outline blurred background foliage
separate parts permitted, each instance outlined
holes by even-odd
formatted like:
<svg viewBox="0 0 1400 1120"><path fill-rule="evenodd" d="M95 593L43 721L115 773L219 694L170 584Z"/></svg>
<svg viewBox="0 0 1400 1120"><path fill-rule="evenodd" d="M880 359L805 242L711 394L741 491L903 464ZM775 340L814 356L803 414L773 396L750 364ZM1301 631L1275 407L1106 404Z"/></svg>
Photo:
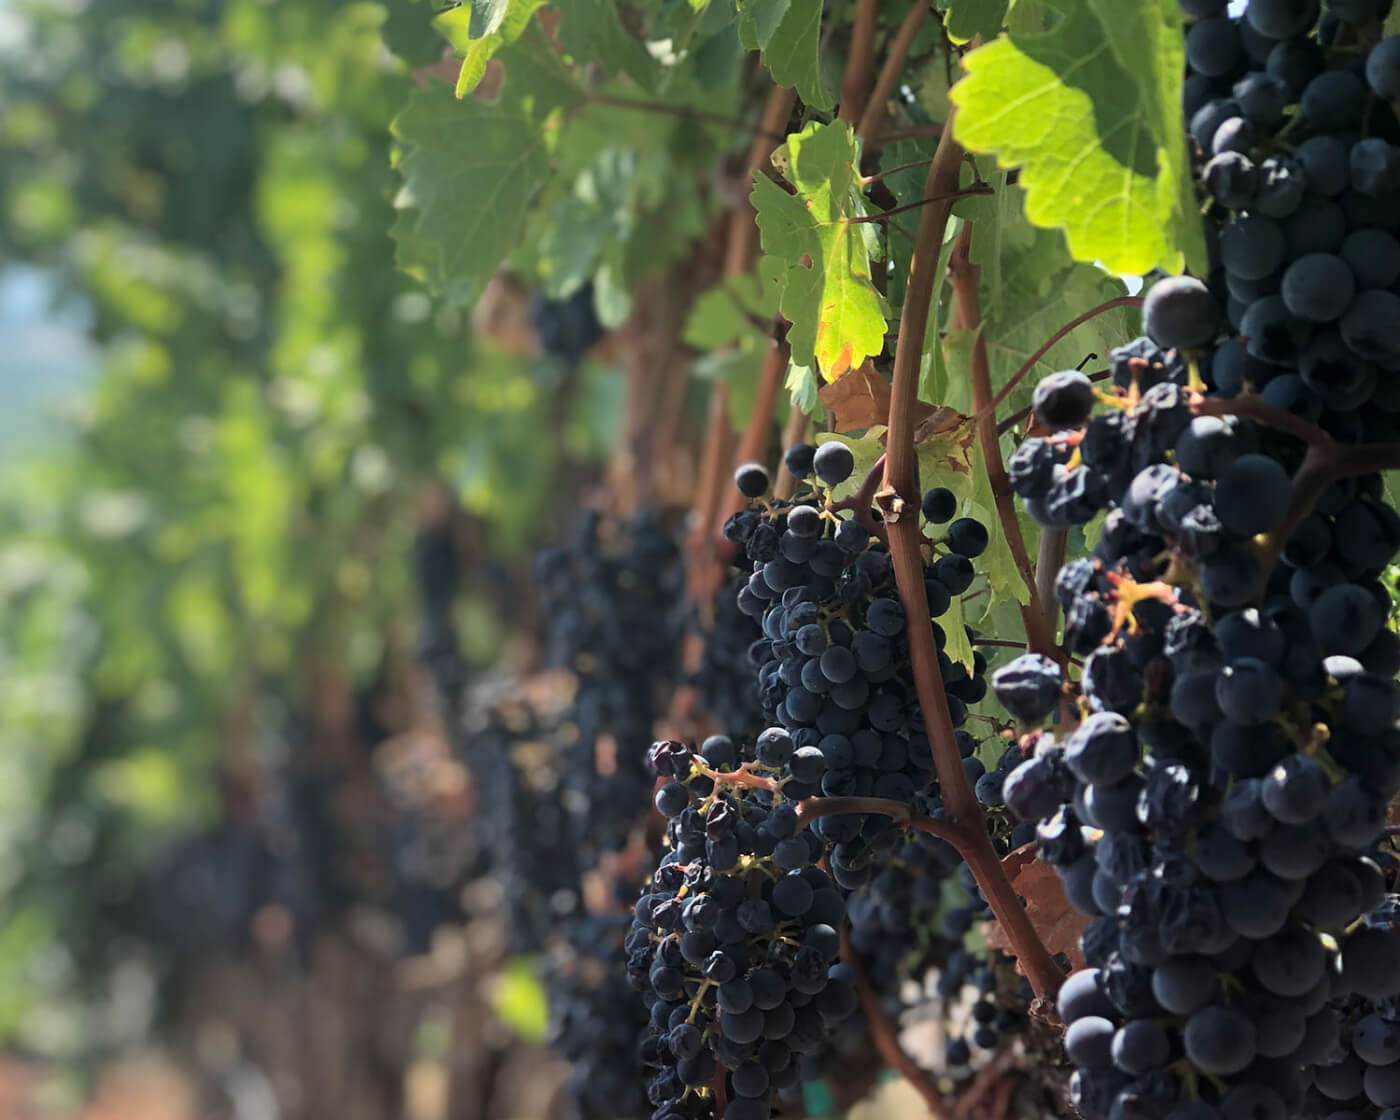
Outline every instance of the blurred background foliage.
<svg viewBox="0 0 1400 1120"><path fill-rule="evenodd" d="M57 427L45 418L53 348L74 347L74 327L55 332L32 360L10 354L5 363L3 484L0 488L0 1036L28 1052L74 1060L142 1035L155 1015L159 965L146 954L147 879L182 837L224 828L242 812L265 812L261 777L287 763L289 729L333 695L362 697L414 643L411 538L424 493L443 483L460 497L472 528L469 547L499 584L474 587L461 606L467 658L495 658L512 600L503 566L530 546L562 455L585 478L613 441L617 387L602 364L582 370L558 441L538 436L560 372L525 348L472 339L467 310L431 298L395 264L391 121L442 48L424 5L311 0L13 0L0 6L0 280L46 301L43 322L73 324L92 341L74 360L95 370ZM234 936L221 923L230 890L207 888L163 919L190 936Z"/></svg>

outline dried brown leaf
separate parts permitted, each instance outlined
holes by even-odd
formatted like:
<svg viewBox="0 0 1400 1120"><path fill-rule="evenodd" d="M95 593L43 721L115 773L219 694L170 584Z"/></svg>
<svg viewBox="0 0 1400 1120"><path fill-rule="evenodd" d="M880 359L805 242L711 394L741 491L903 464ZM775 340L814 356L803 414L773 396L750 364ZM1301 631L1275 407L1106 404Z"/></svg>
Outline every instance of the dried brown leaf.
<svg viewBox="0 0 1400 1120"><path fill-rule="evenodd" d="M888 423L892 388L875 370L871 359L818 389L818 397L824 407L832 413L835 430L843 433L867 429ZM915 408L916 441L918 427L937 417L941 423L950 425L956 422L957 413L953 410L916 401ZM944 418L942 414L950 414L953 419ZM936 427L930 431L944 430Z"/></svg>
<svg viewBox="0 0 1400 1120"><path fill-rule="evenodd" d="M1083 967L1085 962L1079 947L1079 937L1091 920L1071 907L1066 897L1059 877L1054 868L1037 858L1035 842L1031 842L1012 851L1002 861L1002 866L1016 893L1025 899L1027 914L1045 946L1053 954L1066 952L1075 968ZM989 946L1013 953L1010 940L998 921L990 921L983 924L983 936Z"/></svg>

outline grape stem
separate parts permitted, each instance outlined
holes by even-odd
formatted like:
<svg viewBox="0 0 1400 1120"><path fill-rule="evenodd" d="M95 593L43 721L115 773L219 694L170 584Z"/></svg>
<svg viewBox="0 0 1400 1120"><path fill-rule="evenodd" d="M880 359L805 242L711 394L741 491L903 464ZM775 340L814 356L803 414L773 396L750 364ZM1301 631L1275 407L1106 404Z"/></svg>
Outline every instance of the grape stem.
<svg viewBox="0 0 1400 1120"><path fill-rule="evenodd" d="M855 520L872 535L883 541L887 541L887 532L884 525L874 519L872 508L876 493L882 480L886 456L882 454L871 468L858 491L854 495L831 504L830 508L834 510L851 510Z"/></svg>
<svg viewBox="0 0 1400 1120"><path fill-rule="evenodd" d="M920 548L918 467L914 444L914 412L927 323L944 235L951 212L951 200L927 207L921 214L895 352L883 487L875 496L884 516L898 593L907 619L910 656L918 700L945 806L951 824L967 839L962 856L1005 931L1037 996L1048 999L1057 990L1063 977L1015 894L986 833L983 815L964 772L939 667L932 627L917 622L930 617ZM956 185L964 153L953 137L955 106L948 119L926 179L925 195L947 194Z"/></svg>
<svg viewBox="0 0 1400 1120"><path fill-rule="evenodd" d="M844 922L840 932L841 943L840 957L850 970L859 1003L867 1021L872 1042L884 1063L903 1077L922 1097L930 1113L940 1120L947 1115L945 1104L931 1078L917 1065L900 1044L896 1027L887 1014L870 982L860 958L851 945L847 928Z"/></svg>
<svg viewBox="0 0 1400 1120"><path fill-rule="evenodd" d="M979 444L1002 531L1020 576L1028 590L1028 601L1020 608L1029 650L1063 663L1064 654L1057 647L1041 601L1036 575L1021 529L997 434L995 408L991 401L990 372L980 307L980 268L969 257L974 223L966 221L959 232L949 259L949 274L955 301L953 324L957 328L974 331L975 339L971 359L972 396Z"/></svg>
<svg viewBox="0 0 1400 1120"><path fill-rule="evenodd" d="M985 182L976 182L964 188L926 196L915 202L873 214L845 219L848 224L859 224L885 221L895 215L927 206L934 203L948 202L967 197L986 195L994 193L992 186Z"/></svg>
<svg viewBox="0 0 1400 1120"><path fill-rule="evenodd" d="M1091 319L1118 307L1141 307L1143 301L1141 297L1123 296L1104 302L1076 317L1059 329L1028 358L1007 383L991 400L988 407L993 413L1020 381L1024 379L1051 348L1073 330Z"/></svg>
<svg viewBox="0 0 1400 1120"><path fill-rule="evenodd" d="M1285 410L1267 404L1254 395L1229 398L1196 397L1192 409L1199 415L1246 417L1291 435L1308 445L1303 462L1294 476L1289 509L1282 523L1263 538L1260 548L1260 588L1266 585L1287 541L1333 482L1346 478L1400 469L1400 443L1382 443L1342 445L1321 428Z"/></svg>
<svg viewBox="0 0 1400 1120"><path fill-rule="evenodd" d="M885 60L856 127L856 134L866 146L886 114L888 102L896 86L914 40L930 10L930 4L915 2L889 44Z"/></svg>

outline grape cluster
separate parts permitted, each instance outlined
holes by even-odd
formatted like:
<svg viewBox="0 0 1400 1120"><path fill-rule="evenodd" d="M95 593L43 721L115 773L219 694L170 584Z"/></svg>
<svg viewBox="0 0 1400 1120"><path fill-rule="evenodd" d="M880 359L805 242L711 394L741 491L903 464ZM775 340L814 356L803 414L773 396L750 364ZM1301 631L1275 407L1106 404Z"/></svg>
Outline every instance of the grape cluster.
<svg viewBox="0 0 1400 1120"><path fill-rule="evenodd" d="M868 521L840 515L822 495L849 478L854 465L850 448L833 440L814 450L803 444L788 450L787 465L801 480L816 476L791 502L771 500L735 515L724 528L728 538L743 545L752 570L737 597L740 610L762 620L763 639L750 648L763 708L779 724L760 733L755 745L757 761L780 772L789 798L872 796L940 812L930 749L912 683L905 612L896 592L888 550ZM974 652L970 667L947 656L947 635L936 620L973 584L973 560L988 547L987 528L972 518L951 519L957 503L948 493L947 530L933 543L925 577L931 625L954 726L964 724L968 706L986 695L985 658ZM818 819L812 827L831 846L830 865L837 883L850 890L870 880L900 844L900 833L885 816L843 813ZM757 500L767 489L767 476L761 467L741 468L736 480L742 493ZM969 767L977 766L973 736L959 730L959 740Z"/></svg>
<svg viewBox="0 0 1400 1120"><path fill-rule="evenodd" d="M651 1112L643 1093L644 1069L639 1056L638 1039L647 1022L646 1012L626 982L623 960L623 943L630 924L626 915L589 915L570 922L552 946L547 974L550 1020L549 1043L570 1065L566 1087L569 1120L640 1120Z"/></svg>
<svg viewBox="0 0 1400 1120"><path fill-rule="evenodd" d="M820 839L801 825L796 805L779 794L758 766L742 765L735 742L718 734L706 740L697 751L672 740L654 744L648 759L663 781L654 798L666 820L669 849L634 908L633 924L625 944L628 976L647 1003L650 1018L642 1037L642 1058L654 1069L646 1090L656 1118L710 1116L716 1105L715 1081L722 1072L728 1120L767 1120L773 1094L798 1082L798 1056L819 1046L833 1025L854 1012L857 997L846 967L836 962L846 907L830 877L816 865L824 850Z"/></svg>
<svg viewBox="0 0 1400 1120"><path fill-rule="evenodd" d="M1231 396L1248 384L1267 402L1317 422L1344 441L1395 439L1400 396L1392 386L1400 366L1400 127L1391 104L1400 93L1400 36L1377 41L1387 4L1372 0L1329 3L1322 15L1312 0L1252 0L1240 19L1227 16L1224 1L1183 3L1189 16L1184 104L1201 193L1211 204L1206 230L1216 267L1209 284L1239 340L1225 344L1209 359L1214 385ZM1161 338L1149 322L1148 334L1169 345L1194 346L1209 338ZM1171 335L1170 312L1162 324Z"/></svg>
<svg viewBox="0 0 1400 1120"><path fill-rule="evenodd" d="M538 293L532 297L529 306L529 321L545 354L560 361L567 367L576 367L590 349L602 339L604 330L597 317L593 285L590 281L565 298L552 299Z"/></svg>
<svg viewBox="0 0 1400 1120"><path fill-rule="evenodd" d="M486 853L490 873L502 887L507 924L513 947L525 953L539 950L558 921L577 914L581 904L581 864L573 826L561 793L569 757L560 747L558 711L508 695L480 712L469 708L462 757L477 788L477 810L473 822L480 848Z"/></svg>
<svg viewBox="0 0 1400 1120"><path fill-rule="evenodd" d="M560 719L557 733L568 737L564 799L574 824L575 838L585 865L595 863L600 852L619 848L637 822L637 806L645 804L652 781L644 762L666 692L677 680L681 627L671 605L680 597L681 568L678 546L659 514L646 510L629 519L609 518L585 510L572 540L564 546L542 550L534 560L543 616L544 664L569 669L576 680L572 706Z"/></svg>
<svg viewBox="0 0 1400 1120"><path fill-rule="evenodd" d="M1022 726L1027 757L1002 784L1005 805L1036 828L1039 857L1059 871L1070 904L1093 919L1080 941L1087 967L1067 980L1059 996L1075 1104L1085 1117L1272 1120L1389 1107L1390 1063L1387 1011L1366 1004L1400 990L1400 954L1390 933L1357 921L1384 901L1381 843L1386 806L1400 786L1396 639L1385 627L1391 598L1380 577L1400 545L1400 523L1373 476L1334 482L1310 510L1299 508L1292 473L1302 458L1294 440L1204 402L1256 388L1265 403L1316 423L1344 442L1388 437L1390 420L1377 381L1400 356L1376 335L1376 309L1398 297L1354 270L1383 260L1393 198L1363 174L1376 142L1388 150L1396 122L1368 122L1372 62L1322 46L1371 37L1378 5L1336 5L1317 28L1315 3L1254 0L1236 22L1216 3L1189 3L1187 105L1193 140L1203 150L1202 187L1214 198L1221 268L1208 285L1185 276L1154 284L1143 308L1147 336L1112 353L1113 395L1071 370L1044 379L1033 399L1038 420L1056 434L1024 441L1008 464L1014 488L1040 523L1063 528L1105 514L1093 555L1066 563L1056 578L1067 652L1084 660L1077 681L1047 658L1022 657L993 677L993 691Z"/></svg>
<svg viewBox="0 0 1400 1120"><path fill-rule="evenodd" d="M688 624L704 640L700 664L688 680L695 691L698 709L721 727L756 732L764 723L751 653L764 636L757 620L739 609L737 596L747 576L736 572L716 593L712 617L707 624L692 616Z"/></svg>

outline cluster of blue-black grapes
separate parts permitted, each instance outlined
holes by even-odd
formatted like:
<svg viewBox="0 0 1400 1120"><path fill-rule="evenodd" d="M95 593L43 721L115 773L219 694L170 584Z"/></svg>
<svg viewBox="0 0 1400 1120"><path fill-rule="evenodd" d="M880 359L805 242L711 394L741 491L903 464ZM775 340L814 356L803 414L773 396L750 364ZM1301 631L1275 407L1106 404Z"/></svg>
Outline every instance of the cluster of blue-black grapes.
<svg viewBox="0 0 1400 1120"><path fill-rule="evenodd" d="M505 917L512 946L518 952L538 952L561 921L580 913L583 868L571 818L562 791L569 760L568 751L560 748L557 712L536 710L536 705L519 697L505 697L479 711L469 709L462 744L462 757L474 780L476 807L472 823L489 872L502 888Z"/></svg>
<svg viewBox="0 0 1400 1120"><path fill-rule="evenodd" d="M542 550L535 558L536 583L540 591L545 665L570 669L575 679L574 702L558 723L558 734L568 738L563 797L574 824L575 839L585 865L596 863L599 853L621 847L638 821L638 807L646 805L652 782L645 761L656 721L679 670L680 626L673 607L681 596L682 569L676 539L659 514L646 510L629 519L610 518L585 510L572 540L566 545Z"/></svg>
<svg viewBox="0 0 1400 1120"><path fill-rule="evenodd" d="M1151 287L1144 308L1146 337L1113 352L1115 395L1096 416L1093 385L1072 370L1046 377L1034 393L1038 420L1057 434L1024 442L1008 464L1014 488L1043 525L1081 524L1107 511L1093 555L1066 563L1056 579L1067 651L1085 660L1076 681L1046 657L1023 656L993 677L995 694L1024 728L1027 757L1001 788L1007 806L1036 827L1039 856L1059 870L1070 904L1093 918L1080 942L1088 967L1068 978L1059 997L1076 1106L1089 1119L1255 1120L1366 1115L1400 1105L1400 955L1387 888L1386 807L1400 786L1396 639L1385 627L1392 600L1381 578L1400 544L1400 523L1374 477L1335 481L1310 512L1295 507L1296 440L1236 416L1207 414L1202 401L1258 388L1267 403L1317 422L1346 443L1389 436L1381 385L1400 351L1386 340L1399 299L1357 270L1383 260L1394 186L1378 187L1370 161L1396 129L1383 96L1392 46L1343 51L1374 41L1379 4L1332 4L1319 25L1317 4L1254 0L1236 21L1218 4L1189 3L1187 107L1204 190L1231 212L1218 237L1224 277L1167 279Z"/></svg>
<svg viewBox="0 0 1400 1120"><path fill-rule="evenodd" d="M1322 12L1315 0L1251 0L1240 18L1229 17L1224 0L1182 0L1189 18L1184 106L1202 194L1211 203L1206 228L1215 270L1208 279L1239 339L1224 343L1210 358L1210 379L1229 395L1250 384L1268 402L1312 420L1347 442L1395 439L1400 396L1400 239L1400 125L1392 105L1400 95L1400 37L1380 38L1389 0L1350 0L1328 3Z"/></svg>
<svg viewBox="0 0 1400 1120"><path fill-rule="evenodd" d="M641 1061L638 1040L647 1022L647 1013L626 982L622 945L631 923L625 911L609 914L582 916L569 923L563 935L552 942L548 967L549 1043L570 1065L565 1091L567 1120L611 1120L646 1117L651 1111L643 1092L645 1069Z"/></svg>
<svg viewBox="0 0 1400 1120"><path fill-rule="evenodd" d="M888 549L862 520L828 511L821 490L805 487L789 502L766 500L767 474L757 466L741 469L735 481L756 506L734 516L724 531L744 548L751 572L737 598L740 609L761 620L764 637L750 649L765 713L786 731L793 753L766 757L763 737L756 746L758 762L779 768L793 799L811 796L860 796L885 798L936 813L940 808L931 755L910 673L905 613L897 594ZM988 547L987 528L973 518L953 518L958 503L950 491L930 491L931 524L945 524L924 577L931 619L914 623L932 627L954 727L964 724L968 706L985 696L984 658L975 652L971 668L946 656L946 634L936 620L975 580L973 560ZM902 833L885 816L846 814L817 819L812 828L831 846L831 869L841 887L851 890L869 881L901 842ZM829 489L846 481L854 468L852 452L834 440L817 449L801 444L787 451L786 463L795 476ZM977 779L976 741L964 731L959 738L971 781Z"/></svg>
<svg viewBox="0 0 1400 1120"><path fill-rule="evenodd" d="M759 764L745 764L733 739L712 735L696 750L673 740L654 744L648 759L663 782L655 796L656 807L666 817L669 848L636 905L625 945L628 976L647 1004L650 1019L642 1038L642 1058L652 1069L646 1092L658 1120L712 1116L723 1091L728 1120L768 1120L774 1094L798 1084L800 1055L819 1047L834 1025L856 1010L857 997L845 965L837 964L845 905L829 875L817 865L825 846L800 820L796 802L763 778L777 778L780 758L796 749L781 727L760 735Z"/></svg>
<svg viewBox="0 0 1400 1120"><path fill-rule="evenodd" d="M532 296L529 308L529 320L546 355L559 361L567 368L577 367L590 349L601 340L605 332L596 314L594 289L591 282L583 285L569 296L561 299L551 299L541 294Z"/></svg>
<svg viewBox="0 0 1400 1120"><path fill-rule="evenodd" d="M750 661L750 649L764 638L757 619L739 609L737 597L746 577L736 572L716 593L711 620L703 623L693 611L687 622L703 639L700 665L689 677L688 683L695 691L698 710L719 726L730 729L756 729L762 726L763 714L753 667Z"/></svg>

